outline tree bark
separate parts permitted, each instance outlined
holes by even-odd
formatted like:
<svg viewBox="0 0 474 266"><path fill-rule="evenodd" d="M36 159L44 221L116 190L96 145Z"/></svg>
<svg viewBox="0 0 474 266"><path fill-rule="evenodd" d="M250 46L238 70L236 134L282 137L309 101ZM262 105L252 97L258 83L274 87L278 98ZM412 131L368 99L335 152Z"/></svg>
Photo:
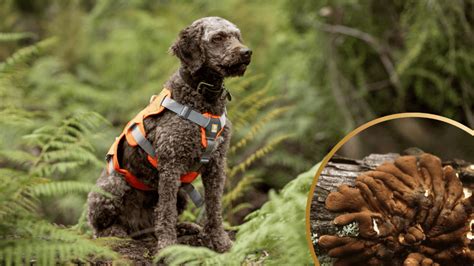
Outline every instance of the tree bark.
<svg viewBox="0 0 474 266"><path fill-rule="evenodd" d="M346 158L335 155L326 165L319 178L315 189L311 206L310 218L312 231L319 235L332 235L336 234L336 227L332 224L332 220L336 217L338 213L328 211L325 207L325 202L326 198L331 191L336 191L339 186L343 184L354 185L355 179L360 173L373 169L384 162L390 162L395 160L400 155L395 153L391 153L387 154L372 154L361 160Z"/></svg>
<svg viewBox="0 0 474 266"><path fill-rule="evenodd" d="M332 220L340 213L330 212L325 207L325 200L329 193L337 190L338 186L345 184L353 186L357 176L363 172L375 169L379 165L385 162L392 162L401 155L394 153L389 153L387 154L372 154L360 160L346 158L335 155L327 164L319 177L313 196L310 213L310 217L311 231L319 236L324 235L332 235L336 234L336 227L332 224ZM473 190L474 186L474 164L457 159L443 162L443 165L451 165L458 173L464 187Z"/></svg>

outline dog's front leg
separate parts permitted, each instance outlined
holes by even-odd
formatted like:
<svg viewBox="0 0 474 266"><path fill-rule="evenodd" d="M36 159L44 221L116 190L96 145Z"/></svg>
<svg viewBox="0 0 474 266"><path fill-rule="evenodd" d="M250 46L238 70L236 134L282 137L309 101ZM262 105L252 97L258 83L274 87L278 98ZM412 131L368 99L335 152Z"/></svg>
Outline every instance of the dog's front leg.
<svg viewBox="0 0 474 266"><path fill-rule="evenodd" d="M176 205L177 203L177 196L180 184L180 176L181 172L177 169L175 165L164 165L160 171L159 187L158 189L159 197L157 206L155 210L155 232L158 240L157 243L157 252L164 248L177 242L176 223L177 225L178 214Z"/></svg>
<svg viewBox="0 0 474 266"><path fill-rule="evenodd" d="M204 235L208 246L218 252L224 252L229 250L232 246L232 242L223 227L222 208L222 196L225 182L224 163L225 165L224 158L217 158L210 161L205 172L203 174L203 178L202 178L205 191L206 218L204 226Z"/></svg>
<svg viewBox="0 0 474 266"><path fill-rule="evenodd" d="M209 247L219 252L224 252L229 250L232 246L232 242L223 227L222 208L222 198L226 176L225 174L226 154L230 138L230 129L226 127L223 133L224 142L222 143L214 153L213 157L205 168L202 174L202 181L204 186L205 192L206 220L205 219L204 230L205 238Z"/></svg>

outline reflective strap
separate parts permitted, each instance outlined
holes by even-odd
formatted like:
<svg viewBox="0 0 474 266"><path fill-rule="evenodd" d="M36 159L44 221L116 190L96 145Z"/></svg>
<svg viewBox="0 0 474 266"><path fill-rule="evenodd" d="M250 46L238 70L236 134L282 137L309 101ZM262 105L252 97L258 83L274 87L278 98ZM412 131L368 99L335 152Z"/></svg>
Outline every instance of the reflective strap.
<svg viewBox="0 0 474 266"><path fill-rule="evenodd" d="M226 110L223 115L219 117L219 119L221 124L221 128L224 128L226 123Z"/></svg>
<svg viewBox="0 0 474 266"><path fill-rule="evenodd" d="M185 105L183 105L175 101L169 97L166 97L161 104L166 108L171 111L175 113L179 116L189 120L199 125L200 126L206 128L210 121L210 118L204 116L198 112L195 111L189 107Z"/></svg>
<svg viewBox="0 0 474 266"><path fill-rule="evenodd" d="M152 157L155 158L156 156L153 146L151 144L142 133L136 123L131 127L131 132L133 137L140 147L148 154Z"/></svg>
<svg viewBox="0 0 474 266"><path fill-rule="evenodd" d="M201 195L195 188L192 184L188 183L187 184L183 184L182 187L187 194L193 202L194 203L196 207L201 207L203 204L203 199Z"/></svg>
<svg viewBox="0 0 474 266"><path fill-rule="evenodd" d="M200 159L200 164L205 164L209 162L212 153L216 148L218 143L215 139L218 134L217 132L209 133L207 128L209 124L212 120L211 117L204 116L200 113L195 111L190 107L179 103L175 101L169 97L165 97L162 102L161 105L180 116L197 124L201 127L205 129L206 133L207 146ZM219 117L219 127L221 130L225 127L226 121L226 109L223 114ZM137 143L141 146L141 145L137 139Z"/></svg>
<svg viewBox="0 0 474 266"><path fill-rule="evenodd" d="M211 138L207 138L207 146L201 157L200 162L200 163L205 164L209 163L212 152L216 149L217 145L218 142Z"/></svg>
<svg viewBox="0 0 474 266"><path fill-rule="evenodd" d="M108 157L107 160L107 171L109 175L113 173L114 173L115 169L114 168L113 156L106 156Z"/></svg>

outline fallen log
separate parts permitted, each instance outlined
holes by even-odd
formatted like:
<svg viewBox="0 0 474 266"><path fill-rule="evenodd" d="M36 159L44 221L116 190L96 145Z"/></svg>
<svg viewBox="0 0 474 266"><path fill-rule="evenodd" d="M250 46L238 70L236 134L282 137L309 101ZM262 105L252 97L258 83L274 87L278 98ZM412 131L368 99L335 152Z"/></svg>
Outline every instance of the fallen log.
<svg viewBox="0 0 474 266"><path fill-rule="evenodd" d="M340 185L345 184L350 186L354 186L355 178L362 173L374 169L381 164L385 162L392 162L401 155L395 153L390 153L386 154L372 154L360 160L342 157L337 155L333 156L322 171L314 191L310 209L310 221L312 238L314 239L313 244L317 241L318 237L322 235L336 235L342 229L334 225L332 221L342 213L332 212L328 211L325 207L325 202L329 193L337 190ZM457 172L465 188L472 192L474 185L474 164L457 159L442 162L443 165L451 165ZM316 254L322 264L321 257L324 260L328 259L315 244ZM407 152L405 153L411 155L417 155ZM326 260L330 264L331 260Z"/></svg>

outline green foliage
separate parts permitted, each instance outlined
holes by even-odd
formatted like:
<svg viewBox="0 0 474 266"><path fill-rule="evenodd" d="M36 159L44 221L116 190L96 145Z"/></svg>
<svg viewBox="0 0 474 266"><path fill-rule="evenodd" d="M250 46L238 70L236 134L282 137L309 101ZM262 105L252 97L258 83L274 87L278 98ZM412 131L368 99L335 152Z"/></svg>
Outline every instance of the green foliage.
<svg viewBox="0 0 474 266"><path fill-rule="evenodd" d="M62 121L59 127L53 126L46 126L38 128L24 138L30 145L37 146L41 151L38 155L33 164L32 173L41 176L50 176L55 173L63 174L69 171L76 170L80 167L89 164L94 164L98 167L103 166L103 162L98 160L94 154L94 147L88 142L86 137L91 134L102 124L107 122L101 116L95 113L80 113Z"/></svg>
<svg viewBox="0 0 474 266"><path fill-rule="evenodd" d="M13 183L28 192L28 196L16 198L20 203L5 198L3 214L10 219L12 224L37 220L57 231L75 235L78 239L53 237L45 229L35 235L7 228L1 232L19 239L1 249L6 260L20 260L23 239L39 244L46 237L51 245L47 248L30 252L35 259L45 263L82 258L91 253L110 257L112 254L100 249L100 243L90 244L89 250L82 246L90 233L87 227L84 195L91 190L104 161L97 159L103 155L113 139L132 115L146 105L150 95L157 93L164 82L178 66L178 60L165 52L176 37L178 31L192 20L162 14L163 9L174 15L189 4L164 5L159 3L149 5L139 1L100 1L89 7L80 2L51 1L48 5L34 5L36 13L61 11L43 24L39 32L16 28L15 22L24 7L10 2L4 6L10 12L0 11L7 19L0 24L0 42L9 44L0 49L0 94L5 101L0 102L1 123L8 129L0 133L0 159L2 177L8 174L8 184ZM245 196L265 173L255 167L290 135L280 127L275 127L274 120L289 110L288 105L272 92L274 88L264 75L253 74L251 69L245 79L230 80L226 85L232 92L234 100L229 104L229 115L235 126L224 201L225 215L231 221L235 212L256 207L245 203ZM69 242L78 244L78 251L69 253L57 246L63 244L68 249ZM199 211L191 208L182 219L197 220ZM21 206L27 207L24 218L13 216ZM48 220L61 224L76 224L69 229L48 224ZM25 189L18 177L21 173L25 182L35 182ZM31 20L43 20L39 14ZM43 40L36 42L37 36L42 36Z"/></svg>
<svg viewBox="0 0 474 266"><path fill-rule="evenodd" d="M32 58L38 55L41 51L54 43L56 39L52 38L51 39L47 39L36 44L31 46L24 47L17 51L4 62L0 63L0 71L5 72L21 64L25 64Z"/></svg>
<svg viewBox="0 0 474 266"><path fill-rule="evenodd" d="M170 265L237 265L259 263L267 265L307 265L312 263L305 235L305 214L307 194L312 180L319 164L307 172L300 175L284 187L280 193L271 192L269 201L258 210L247 216L245 224L240 225L233 248L227 253L219 254L204 248L197 248L179 245L168 247L161 252L157 259L165 258Z"/></svg>
<svg viewBox="0 0 474 266"><path fill-rule="evenodd" d="M36 35L35 34L30 32L26 32L10 33L0 32L0 42L13 42L26 39L32 39L36 37Z"/></svg>
<svg viewBox="0 0 474 266"><path fill-rule="evenodd" d="M97 244L89 239L87 239L73 231L65 229L61 229L51 224L44 222L37 222L19 221L17 224L18 228L13 235L8 235L10 238L17 237L17 239L8 241L1 241L0 246L0 259L7 265L18 265L29 264L29 262L35 262L41 265L50 265L59 262L65 262L73 260L77 262L100 258L117 258L117 255L108 248Z"/></svg>
<svg viewBox="0 0 474 266"><path fill-rule="evenodd" d="M40 215L40 195L60 195L72 192L85 192L89 190L89 186L78 182L61 183L53 182L46 178L36 177L26 172L9 168L2 168L0 172L0 221L0 261L6 265L18 265L27 264L31 261L35 261L40 265L46 265L74 260L83 261L92 259L91 254L96 258L117 258L117 255L108 248L100 245L73 230L54 225L43 219Z"/></svg>
<svg viewBox="0 0 474 266"><path fill-rule="evenodd" d="M73 225L75 232L88 233L84 211L85 193L95 181L103 165L102 157L115 137L130 118L148 103L149 96L159 92L164 82L178 66L178 61L166 52L183 26L200 17L215 15L227 18L239 26L246 44L254 51L251 65L245 77L228 81L226 85L234 96L229 106L229 114L234 126L234 134L228 160L226 191L224 202L226 220L234 225L240 221L233 218L238 211L259 207L248 205L257 185L261 196L269 188L282 188L295 175L314 164L349 130L377 116L404 111L421 111L440 114L473 126L474 91L472 82L474 75L472 14L474 1L441 1L421 0L362 1L356 0L317 1L301 0L253 1L247 0L201 1L64 1L56 0L22 1L5 0L0 5L0 125L0 175L5 181L0 191L0 217L9 219L10 227L0 227L1 231L30 240L30 235L16 232L12 225L22 219ZM239 240L229 257L202 250L203 260L238 257L240 262L270 262L280 249L264 235L275 233L270 229L258 236L267 243ZM198 220L199 211L190 207L183 220ZM20 249L5 245L11 255ZM272 194L272 203L284 196ZM281 212L267 207L266 212ZM261 212L260 216L278 217ZM41 253L53 254L50 248ZM268 248L255 249L260 244Z"/></svg>
<svg viewBox="0 0 474 266"><path fill-rule="evenodd" d="M16 89L22 93L27 89L22 82L16 81L23 78L29 63L42 54L43 48L52 44L48 41L22 48L5 61L0 69L0 90L5 101L0 107L1 118L0 124L2 128L0 146L0 234L0 262L5 265L21 265L33 263L41 265L49 265L63 262L83 262L100 258L118 259L117 255L108 248L97 243L75 230L53 224L41 215L43 209L42 197L56 197L79 193L85 194L93 189L92 184L76 181L55 181L59 178L74 177L72 173L80 168L98 164L89 138L104 120L98 114L90 112L85 113L67 114L58 124L50 117L54 113L33 111L26 107L29 99L18 98L9 92Z"/></svg>
<svg viewBox="0 0 474 266"><path fill-rule="evenodd" d="M100 190L93 184L86 183L74 181L63 181L61 182L50 182L39 184L35 186L31 189L31 195L38 197L43 196L48 197L65 195L71 193L84 193L86 194L92 191L98 192L110 197L112 197L112 195L101 190Z"/></svg>
<svg viewBox="0 0 474 266"><path fill-rule="evenodd" d="M345 0L316 2L303 0L300 5L288 4L293 25L313 37L309 40L321 48L308 55L316 66L314 75L320 80L312 81L313 86L330 89L325 93L332 93L339 108L337 112L343 115L349 129L375 116L404 111L419 111L440 114L473 126L472 113L474 106L474 96L472 86L474 64L472 50L474 39L472 16L474 5L472 0L453 3L444 1L396 1L361 1ZM329 79L320 79L325 73L329 73Z"/></svg>

